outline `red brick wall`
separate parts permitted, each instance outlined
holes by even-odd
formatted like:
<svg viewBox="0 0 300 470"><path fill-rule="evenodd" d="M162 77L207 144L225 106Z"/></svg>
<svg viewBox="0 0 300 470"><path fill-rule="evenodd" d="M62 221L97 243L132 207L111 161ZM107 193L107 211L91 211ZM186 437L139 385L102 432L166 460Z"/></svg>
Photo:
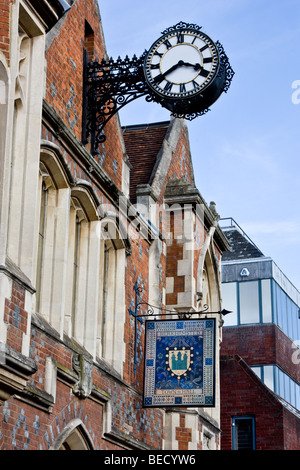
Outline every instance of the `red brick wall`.
<svg viewBox="0 0 300 470"><path fill-rule="evenodd" d="M232 433L231 425L233 417L244 416L255 416L256 440L256 450L278 450L299 449L299 419L295 419L294 415L286 410L277 400L274 396L260 381L257 377L240 357L236 356L221 356L221 427L222 431L221 444L222 450L228 450L232 449Z"/></svg>
<svg viewBox="0 0 300 470"><path fill-rule="evenodd" d="M284 424L284 434L285 450L300 450L300 418L293 415L286 410L285 409L283 414Z"/></svg>
<svg viewBox="0 0 300 470"><path fill-rule="evenodd" d="M178 303L177 298L178 292L184 292L185 289L184 284L184 276L177 276L177 261L183 259L183 243L178 243L177 237L182 235L182 233L177 233L178 223L178 215L172 212L170 215L170 223L169 232L173 234L173 242L167 246L167 254L166 277L174 277L174 292L166 294L166 301L167 305L175 305ZM176 220L174 223L174 218ZM182 216L183 219L183 213Z"/></svg>
<svg viewBox="0 0 300 470"><path fill-rule="evenodd" d="M7 325L7 345L19 352L23 351L22 350L22 346L23 334L27 332L28 326L28 315L24 308L25 306L25 291L17 282L13 282L12 287L12 294L10 299L5 299L5 307L4 320Z"/></svg>
<svg viewBox="0 0 300 470"><path fill-rule="evenodd" d="M190 428L186 428L185 425L185 416L184 414L180 414L179 420L180 419L179 427L176 427L176 432L175 437L176 435L176 440L178 440L178 450L188 450L188 445L190 444L188 443L192 441L192 431Z"/></svg>
<svg viewBox="0 0 300 470"><path fill-rule="evenodd" d="M82 137L82 108L83 86L83 48L88 47L91 56L91 43L94 43L94 58L100 60L104 57L105 47L103 40L102 27L97 13L96 0L76 0L72 7L65 15L57 35L48 49L46 55L47 64L46 99L80 141ZM106 143L99 146L100 154L95 159L116 185L121 189L122 179L122 167L123 155L116 118L112 118L105 127ZM89 33L85 38L86 26L86 20L93 31L94 37Z"/></svg>
<svg viewBox="0 0 300 470"><path fill-rule="evenodd" d="M238 361L236 357L226 358L221 358L221 397L222 401L221 414L221 427L222 431L221 444L222 450L230 450L232 446L231 425L233 417L249 415L255 417L256 434L259 438L255 440L257 450L261 450L270 448L279 450L283 448L283 438L282 409L279 407L275 407L267 395L262 394L259 388L251 375L247 374ZM262 432L263 430L263 443L261 440Z"/></svg>
<svg viewBox="0 0 300 470"><path fill-rule="evenodd" d="M4 54L9 66L10 50L10 5L14 3L14 0L7 0L5 1L0 1L0 51Z"/></svg>
<svg viewBox="0 0 300 470"><path fill-rule="evenodd" d="M133 359L135 355L135 328L133 316L130 316L128 311L129 307L134 311L135 305L135 292L133 289L136 282L141 290L140 302L148 302L148 295L149 285L148 287L149 275L148 269L149 263L149 245L147 241L142 239L131 239L132 254L127 259L127 263L125 279L126 301L126 322L125 326L124 339L126 346L126 358L123 371L125 380L135 386L142 392L143 386L144 350L143 352L144 338L144 325L137 321L138 335L138 342L139 340L137 359L138 359L136 375L134 373L134 363ZM145 311L145 307L139 307L137 314L142 315Z"/></svg>
<svg viewBox="0 0 300 470"><path fill-rule="evenodd" d="M106 449L111 450L122 449L121 445L111 443L103 438L103 406L90 398L80 399L73 394L71 386L57 379L56 401L49 412L12 397L1 406L0 449L5 450L45 450L52 446L60 433L71 420L77 418L81 419L91 438L96 449ZM112 410L113 430L125 433L155 448L161 448L163 433L163 419L161 410L143 410L141 395L126 386L126 381L117 380L100 367L95 366L93 373L93 384L110 396ZM72 371L72 354L77 352L76 343L72 343L72 349L65 343L61 342L56 335L33 323L31 332L30 357L36 362L38 369L30 380L30 386L43 393L45 389L45 377L46 359L49 355L53 360L60 364L59 369ZM141 381L141 367L135 381L131 378L131 383L138 390L137 380ZM130 351L130 359L134 351Z"/></svg>
<svg viewBox="0 0 300 470"><path fill-rule="evenodd" d="M188 182L193 183L193 171L190 156L188 137L187 130L183 129L180 136L179 136L177 145L172 157L170 165L166 174L165 183L161 191L160 196L158 199L158 204L162 204L166 186L169 180L175 177L179 179L185 176Z"/></svg>
<svg viewBox="0 0 300 470"><path fill-rule="evenodd" d="M280 367L296 381L300 382L300 371L292 361L293 353L296 350L292 348L293 343L275 324L268 324L264 325L257 325L233 327L223 328L223 340L221 346L221 350L222 354L229 355L238 354L250 365L276 364Z"/></svg>

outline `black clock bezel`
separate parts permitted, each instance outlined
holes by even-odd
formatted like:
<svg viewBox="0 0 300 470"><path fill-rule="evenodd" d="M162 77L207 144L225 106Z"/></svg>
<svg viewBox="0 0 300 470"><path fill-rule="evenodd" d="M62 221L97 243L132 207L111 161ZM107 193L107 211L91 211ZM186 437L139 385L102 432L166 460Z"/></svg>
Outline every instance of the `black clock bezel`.
<svg viewBox="0 0 300 470"><path fill-rule="evenodd" d="M169 100L183 101L193 99L195 99L204 92L214 80L218 74L220 66L220 58L218 49L216 45L209 36L201 31L200 28L195 25L190 25L186 24L178 29L178 25L165 31L152 45L145 56L144 67L143 66L145 79L148 86L152 91L154 93L162 98ZM153 79L150 74L150 68L153 56L158 47L168 39L180 34L192 34L200 38L209 46L212 53L214 65L209 75L203 83L196 90L194 89L187 92L177 93L173 93L169 91L162 90L159 86L155 84Z"/></svg>

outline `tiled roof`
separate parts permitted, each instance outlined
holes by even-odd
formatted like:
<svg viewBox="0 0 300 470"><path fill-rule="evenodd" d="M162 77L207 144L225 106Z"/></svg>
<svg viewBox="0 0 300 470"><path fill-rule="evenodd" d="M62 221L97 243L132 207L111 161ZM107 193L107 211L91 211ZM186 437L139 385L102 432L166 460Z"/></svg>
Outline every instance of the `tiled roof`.
<svg viewBox="0 0 300 470"><path fill-rule="evenodd" d="M238 230L235 228L228 230L223 230L230 244L230 250L223 253L222 257L222 261L229 261L242 259L257 258L264 256L260 250L248 239Z"/></svg>
<svg viewBox="0 0 300 470"><path fill-rule="evenodd" d="M132 167L130 174L130 199L132 203L136 203L136 188L138 184L148 184L150 180L152 172L156 162L157 156L160 150L168 129L170 122L168 121L159 123L124 127L123 132L124 140L127 154Z"/></svg>

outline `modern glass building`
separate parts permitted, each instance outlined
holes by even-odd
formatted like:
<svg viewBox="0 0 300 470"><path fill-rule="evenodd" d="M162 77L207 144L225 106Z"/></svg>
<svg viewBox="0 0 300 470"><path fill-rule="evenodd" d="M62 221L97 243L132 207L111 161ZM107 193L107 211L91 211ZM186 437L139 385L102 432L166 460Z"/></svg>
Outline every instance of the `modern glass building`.
<svg viewBox="0 0 300 470"><path fill-rule="evenodd" d="M233 312L224 318L223 342L222 346L224 353L241 355L250 367L266 386L283 402L286 407L290 407L299 417L300 403L299 368L300 358L300 293L274 262L271 258L265 256L233 219L220 219L220 225L230 242L231 250L223 254L222 261L222 301L224 308ZM232 418L232 426L236 426L236 418ZM238 440L234 438L231 445L237 445Z"/></svg>
<svg viewBox="0 0 300 470"><path fill-rule="evenodd" d="M224 305L230 310L232 310L232 314L225 317L225 322L224 326L234 326L246 324L274 323L293 341L297 342L300 337L300 318L299 314L300 296L299 292L288 280L279 269L273 261L268 258L263 258L258 260L237 261L234 265L229 261L224 261L222 265L223 269L222 296Z"/></svg>

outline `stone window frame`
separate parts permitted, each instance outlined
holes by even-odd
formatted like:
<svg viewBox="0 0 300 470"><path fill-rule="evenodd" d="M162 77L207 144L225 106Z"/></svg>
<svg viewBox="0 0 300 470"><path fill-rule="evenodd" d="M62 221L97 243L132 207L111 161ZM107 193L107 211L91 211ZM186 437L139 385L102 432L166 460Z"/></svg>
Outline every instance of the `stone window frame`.
<svg viewBox="0 0 300 470"><path fill-rule="evenodd" d="M121 374L125 358L124 329L126 311L125 302L125 273L129 242L124 228L115 213L101 213L98 198L91 184L85 180L75 179L72 175L60 149L56 144L43 140L41 144L40 163L39 198L41 202L43 186L48 193L48 206L46 216L46 237L42 261L43 267L36 270L45 276L41 283L42 292L36 294L41 296L40 311L36 312L46 319L62 338L64 334L77 340L94 357L103 359ZM106 324L104 328L103 297L103 268L105 248L109 255L109 263L108 276L110 284L106 317ZM76 229L76 222L80 227L79 250L79 261L75 296L73 291L74 285L74 245ZM36 264L38 269L38 244L39 231L36 233ZM101 235L101 227L107 225L106 240ZM39 227L40 209L37 215L37 227ZM36 276L33 285L40 285Z"/></svg>
<svg viewBox="0 0 300 470"><path fill-rule="evenodd" d="M99 291L99 303L97 327L97 351L98 355L111 365L122 375L123 363L125 360L124 329L126 312L125 297L125 283L126 257L128 253L129 242L125 228L118 216L112 212L106 212L100 224L99 228L101 232L100 257L100 268L99 272L101 289ZM108 282L108 288L105 289L106 282ZM108 267L105 273L105 266Z"/></svg>

